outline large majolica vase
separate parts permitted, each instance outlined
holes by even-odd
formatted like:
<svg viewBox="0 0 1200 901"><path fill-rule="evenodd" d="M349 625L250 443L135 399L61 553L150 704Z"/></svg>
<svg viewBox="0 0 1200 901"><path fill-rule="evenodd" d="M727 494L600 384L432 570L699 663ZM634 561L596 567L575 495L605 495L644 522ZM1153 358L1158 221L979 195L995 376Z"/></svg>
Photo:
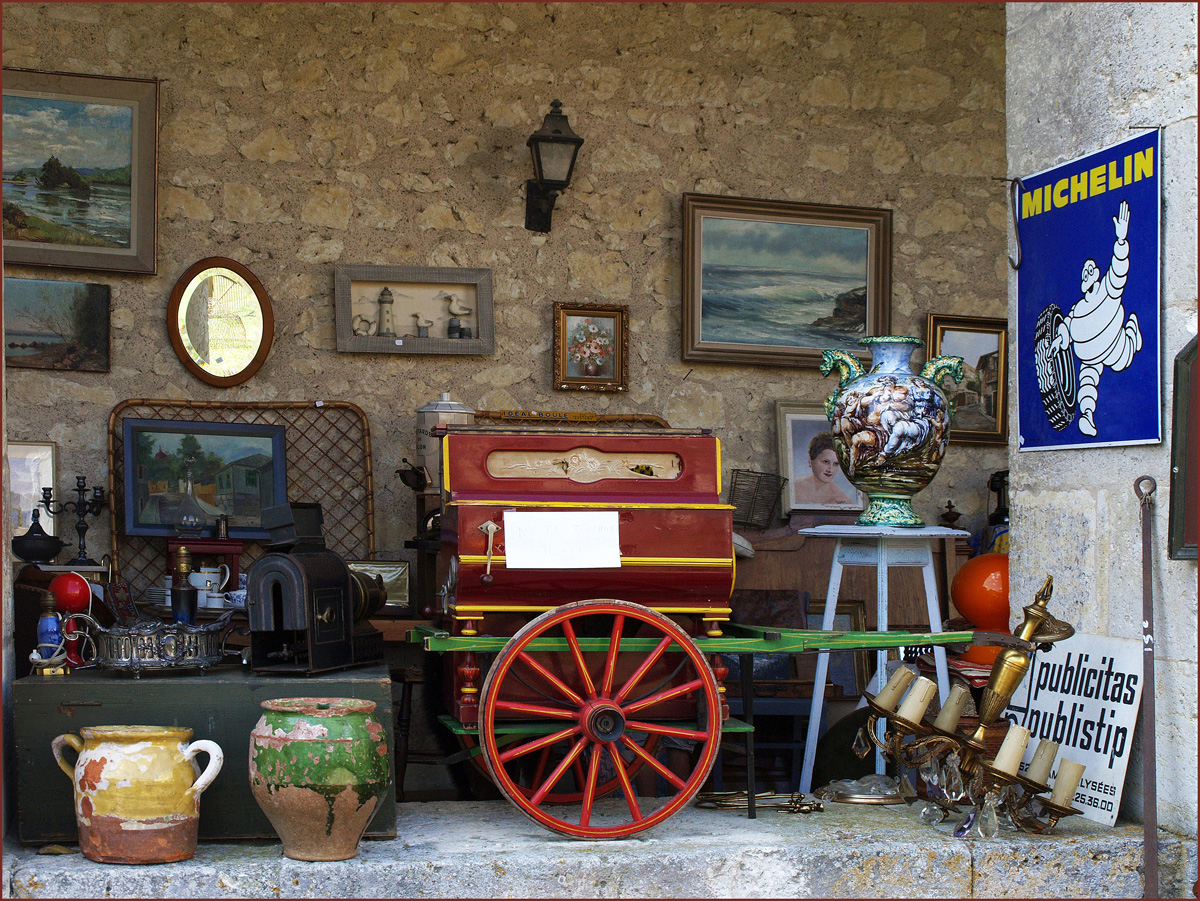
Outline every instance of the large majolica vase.
<svg viewBox="0 0 1200 901"><path fill-rule="evenodd" d="M347 698L309 698L272 699L260 702L264 712L250 735L249 771L252 793L281 839L286 857L309 861L344 860L355 856L361 839L390 783L390 763L385 731L372 714L376 705L371 701Z"/></svg>
<svg viewBox="0 0 1200 901"><path fill-rule="evenodd" d="M142 725L81 727L79 736L63 733L52 740L52 750L59 767L72 779L81 853L88 859L104 863L151 864L175 862L192 858L197 848L200 796L221 770L224 758L220 746L209 740L190 741L194 732L191 728ZM208 754L208 764L202 774L193 759L200 752ZM64 749L69 746L79 755L73 766L64 759Z"/></svg>
<svg viewBox="0 0 1200 901"><path fill-rule="evenodd" d="M934 478L946 451L953 408L939 386L947 373L958 383L963 377L963 358L943 355L928 361L918 375L912 372L910 358L920 339L901 336L872 336L858 341L872 352L872 365L866 372L850 351L825 350L820 368L827 377L836 366L841 376L837 390L824 402L839 462L849 481L868 496L869 505L857 521L858 525L916 527L926 525L912 510L911 498Z"/></svg>

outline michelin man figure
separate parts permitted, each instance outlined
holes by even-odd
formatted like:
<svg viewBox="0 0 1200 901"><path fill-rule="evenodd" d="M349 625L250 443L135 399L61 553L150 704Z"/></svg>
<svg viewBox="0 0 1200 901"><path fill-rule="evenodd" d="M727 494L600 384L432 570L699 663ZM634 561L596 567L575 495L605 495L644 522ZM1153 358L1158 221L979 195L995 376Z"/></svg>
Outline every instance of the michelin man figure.
<svg viewBox="0 0 1200 901"><path fill-rule="evenodd" d="M1122 297L1129 270L1129 245L1127 239L1130 213L1128 203L1122 200L1117 216L1113 217L1116 238L1108 271L1102 278L1096 262L1089 258L1083 265L1081 276L1082 298L1075 303L1060 325L1051 345L1055 351L1070 347L1079 362L1078 388L1079 430L1089 437L1097 434L1094 418L1098 395L1098 383L1105 366L1117 372L1126 369L1142 346L1142 338L1135 312L1125 318Z"/></svg>

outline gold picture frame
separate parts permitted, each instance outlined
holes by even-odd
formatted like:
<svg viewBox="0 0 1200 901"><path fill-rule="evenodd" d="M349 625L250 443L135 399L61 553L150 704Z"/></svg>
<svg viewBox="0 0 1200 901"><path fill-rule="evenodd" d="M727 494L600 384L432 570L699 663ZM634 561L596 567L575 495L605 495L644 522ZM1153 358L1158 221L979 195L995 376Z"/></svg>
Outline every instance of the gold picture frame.
<svg viewBox="0 0 1200 901"><path fill-rule="evenodd" d="M625 305L605 304L577 304L555 301L553 309L554 385L555 390L573 390L623 392L628 390L629 368L629 307Z"/></svg>
<svg viewBox="0 0 1200 901"><path fill-rule="evenodd" d="M945 315L929 313L927 317L926 334L929 358L948 354L962 357L964 361L964 379L956 386L942 385L955 408L949 435L952 443L984 445L1008 445L1008 425L1007 350L1008 324L1007 319Z"/></svg>

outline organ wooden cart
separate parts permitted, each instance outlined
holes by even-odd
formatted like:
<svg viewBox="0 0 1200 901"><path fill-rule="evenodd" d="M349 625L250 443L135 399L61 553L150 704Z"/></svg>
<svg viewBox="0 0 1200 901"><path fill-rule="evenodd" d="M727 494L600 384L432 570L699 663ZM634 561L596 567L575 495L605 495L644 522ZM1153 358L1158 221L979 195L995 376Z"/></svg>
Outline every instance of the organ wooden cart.
<svg viewBox="0 0 1200 901"><path fill-rule="evenodd" d="M708 777L724 730L747 728L727 715L722 655L971 642L973 633L842 633L778 629L729 623L735 571L731 505L721 504L720 442L705 430L614 431L547 427L447 426L442 437L442 507L438 579L440 623L416 628L409 637L445 655L445 722L480 759L501 793L534 821L553 831L584 839L617 839L654 827L686 805ZM666 746L686 751L687 769L681 773L664 763Z"/></svg>

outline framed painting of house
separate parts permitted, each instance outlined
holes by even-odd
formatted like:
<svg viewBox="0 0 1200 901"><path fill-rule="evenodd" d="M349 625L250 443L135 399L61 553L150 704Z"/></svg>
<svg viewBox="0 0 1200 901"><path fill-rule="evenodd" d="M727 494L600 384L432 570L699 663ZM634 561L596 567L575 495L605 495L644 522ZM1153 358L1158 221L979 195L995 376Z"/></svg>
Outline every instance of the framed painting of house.
<svg viewBox="0 0 1200 901"><path fill-rule="evenodd" d="M1008 440L1007 407L1007 319L929 314L927 318L927 341L929 357L953 355L964 359L964 378L956 387L945 386L948 399L954 404L955 410L951 425L950 440L956 443L988 445L1006 445Z"/></svg>
<svg viewBox="0 0 1200 901"><path fill-rule="evenodd" d="M229 538L265 539L270 537L261 520L262 509L286 502L285 427L281 425L133 419L124 419L124 530L126 535L175 536L174 516L185 499L189 479L195 500L207 519L202 535L215 536L218 516L227 513Z"/></svg>

